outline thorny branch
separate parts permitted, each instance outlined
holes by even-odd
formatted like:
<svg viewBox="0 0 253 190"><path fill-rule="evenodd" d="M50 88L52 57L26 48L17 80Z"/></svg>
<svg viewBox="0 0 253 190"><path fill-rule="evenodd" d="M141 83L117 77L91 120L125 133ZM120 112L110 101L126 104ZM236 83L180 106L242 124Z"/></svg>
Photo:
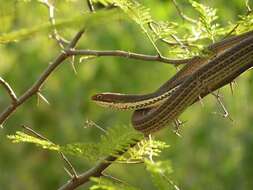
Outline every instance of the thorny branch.
<svg viewBox="0 0 253 190"><path fill-rule="evenodd" d="M92 0L87 0L87 4L89 8L90 12L95 12L94 6L93 5Z"/></svg>
<svg viewBox="0 0 253 190"><path fill-rule="evenodd" d="M39 92L41 87L43 84L54 70L65 60L68 58L67 53L66 55L65 51L62 51L51 64L48 65L48 66L42 73L39 77L33 84L30 88L25 91L20 97L16 99L15 104L10 104L0 115L0 125L2 125L8 118L11 114L13 114L18 107L25 102L34 95L38 93ZM83 28L82 30L81 30L77 33L66 49L66 51L75 47L78 41L81 37L84 32ZM5 84L5 88L7 87ZM7 88L10 89L12 88Z"/></svg>
<svg viewBox="0 0 253 190"><path fill-rule="evenodd" d="M88 182L90 177L98 177L103 176L103 171L111 165L117 158L125 153L129 149L125 149L125 150L120 151L116 154L119 156L109 156L104 159L101 161L97 162L97 164L87 171L77 176L77 178L74 178L69 181L57 190L71 190L75 189L81 185L87 182ZM137 140L136 142L130 145L130 147L136 146L135 145L139 142Z"/></svg>
<svg viewBox="0 0 253 190"><path fill-rule="evenodd" d="M179 6L176 1L177 0L172 0L172 2L176 9L178 13L184 22L186 20L187 21L191 23L197 24L196 23L197 21L187 16L183 13L179 7Z"/></svg>
<svg viewBox="0 0 253 190"><path fill-rule="evenodd" d="M10 85L2 78L0 76L0 83L5 89L12 100L12 102L14 105L17 101L17 98L15 93L12 89Z"/></svg>
<svg viewBox="0 0 253 190"><path fill-rule="evenodd" d="M62 48L67 44L69 44L55 59L42 73L29 89L28 89L18 98L8 83L1 78L0 77L0 82L7 92L12 100L12 102L0 115L0 125L6 121L10 115L14 113L16 109L34 95L38 94L41 87L53 71L68 58L78 55L87 56L93 56L97 57L104 56L110 56L123 57L133 59L148 61L155 61L177 65L181 64L185 64L192 60L193 58L182 60L172 60L165 57L154 55L147 55L124 51L114 50L101 51L97 50L76 50L74 49L78 41L81 37L84 32L84 30L79 31L75 36L70 43L69 43L59 36L59 35L55 27L52 35L57 41ZM89 181L89 177L98 177L103 175L103 171L108 167L121 155L125 153L129 149L126 149L117 153L118 156L108 156L97 164L87 171L79 175L76 172L74 168L65 156L61 152L60 154L62 158L66 163L70 169L71 179L58 190L72 190ZM54 7L49 4L47 0L44 0L43 3L48 7L49 11L49 17L50 21L53 26L55 25L54 11ZM30 132L34 135L42 139L47 140L47 139L28 127L24 126L22 127ZM178 7L175 0L173 2L179 13L182 18L193 22L195 21L191 19L182 14L182 13ZM93 13L94 9L91 1L89 0L87 2L90 9ZM132 147L138 143L136 142L130 145Z"/></svg>
<svg viewBox="0 0 253 190"><path fill-rule="evenodd" d="M69 56L78 55L89 56L93 56L97 57L106 56L125 57L126 58L139 60L148 61L154 61L171 64L175 65L186 64L190 61L194 59L195 59L195 57L186 59L169 59L165 57L157 55L149 55L136 53L118 50L74 50L70 49L66 51L66 54Z"/></svg>
<svg viewBox="0 0 253 190"><path fill-rule="evenodd" d="M183 64L188 62L188 60L170 60L164 57L147 55L121 51L103 51L81 50L75 50L74 48L84 32L84 29L81 29L75 36L66 48L61 52L59 54L52 63L50 63L46 69L42 73L38 78L20 97L16 97L15 93L7 82L0 78L0 82L6 90L11 98L13 102L7 106L0 115L0 123L1 125L15 112L18 107L24 103L33 96L39 93L41 87L47 79L55 70L58 66L64 62L67 58L72 57L76 55L82 55L105 56L117 56L148 61L157 61L166 63L177 64ZM104 160L99 162L93 167L89 170L80 175L77 174L74 168L65 156L65 155L60 152L61 157L66 163L70 171L67 170L71 177L71 180L61 187L60 189L64 190L69 189L74 189L88 181L91 176L95 177L102 176L102 172L108 167L118 158L114 156L107 156ZM50 20L53 26L55 24L54 15L54 7L52 6L45 0L43 3L48 6L49 10ZM42 136L38 133L31 129L25 126L22 127L34 135L42 139L47 140L46 138ZM54 37L61 46L63 46L63 41L60 40L63 38L59 38L57 30L54 30ZM118 155L124 154L127 150L119 152ZM133 144L130 146L134 146L137 142ZM91 6L91 12L93 9Z"/></svg>
<svg viewBox="0 0 253 190"><path fill-rule="evenodd" d="M79 31L73 39L69 44L68 47L59 54L52 63L50 63L46 69L42 73L29 89L26 90L19 98L15 98L13 90L11 90L10 86L2 81L1 82L5 87L8 91L14 102L15 99L15 104L10 104L0 115L0 124L3 124L7 120L10 115L14 113L17 108L27 100L40 91L40 89L43 84L54 70L69 57L77 55L88 56L94 56L98 57L105 56L110 56L121 57L139 60L150 61L155 61L172 64L176 65L185 64L194 59L195 57L187 59L178 60L174 60L163 57L152 55L140 54L131 52L116 50L109 50L105 51L95 50L75 50L74 48L84 32L84 28L83 30Z"/></svg>
<svg viewBox="0 0 253 190"><path fill-rule="evenodd" d="M49 20L53 28L52 38L54 38L58 44L63 50L64 48L69 42L61 36L59 34L55 26L56 22L55 17L55 8L48 0L44 0L39 2L41 3L47 7L48 8L49 16Z"/></svg>
<svg viewBox="0 0 253 190"><path fill-rule="evenodd" d="M152 56L148 55L131 53L128 52L118 51L114 54L116 52L105 52L95 53L89 50L86 51L84 50L80 52L73 50L84 32L84 29L81 29L75 36L66 48L61 52L59 54L52 63L50 63L46 69L42 73L38 78L20 97L16 97L15 93L7 82L0 78L0 82L6 90L11 98L13 102L7 106L0 115L0 123L1 125L15 112L18 107L24 103L33 96L39 93L41 87L50 75L54 72L56 68L60 65L69 57L76 55L85 55L108 56L119 56L129 58L133 58L143 60L158 61L168 63L169 61L168 59L161 57ZM80 175L77 174L74 168L65 156L65 155L60 152L61 157L66 163L70 171L66 170L71 176L71 180L61 187L60 189L64 190L69 189L74 189L88 181L91 176L96 177L103 175L102 172L108 167L118 158L114 156L107 156L104 160L97 163L94 167ZM30 132L34 135L42 139L47 140L47 139L36 132L30 128L23 126L24 129ZM127 150L119 152L118 155L124 154ZM52 17L52 24L54 24L54 18ZM178 63L182 63L182 61L175 61ZM52 12L52 7L49 6L49 10L50 8ZM137 142L131 145L134 146Z"/></svg>
<svg viewBox="0 0 253 190"><path fill-rule="evenodd" d="M62 152L59 152L60 155L63 160L69 168L70 168L71 172L67 169L64 168L69 175L70 173L70 177L74 179L77 177L77 174L73 166L69 160L67 158ZM38 138L52 143L52 141L51 141L45 137L29 127L24 125L21 126L21 127L33 135Z"/></svg>

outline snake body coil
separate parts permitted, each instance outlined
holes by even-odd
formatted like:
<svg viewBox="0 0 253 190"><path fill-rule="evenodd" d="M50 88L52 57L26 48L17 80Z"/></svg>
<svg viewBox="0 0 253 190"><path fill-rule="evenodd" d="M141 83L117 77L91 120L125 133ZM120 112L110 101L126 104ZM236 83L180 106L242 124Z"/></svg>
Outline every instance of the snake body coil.
<svg viewBox="0 0 253 190"><path fill-rule="evenodd" d="M173 94L160 106L158 108L147 111L144 115L140 115L139 113L133 114L132 121L134 128L146 134L156 131L165 126L171 122L179 116L186 108L192 104L197 101L200 96L203 97L215 90L231 82L242 73L248 69L253 66L253 35L218 56L210 61L187 78Z"/></svg>
<svg viewBox="0 0 253 190"><path fill-rule="evenodd" d="M102 106L125 110L135 110L132 117L132 124L134 128L146 134L148 134L158 130L174 120L190 105L199 100L199 97L203 97L231 82L242 73L253 66L253 30L237 36L231 37L208 46L207 49L213 53L210 57L194 57L177 73L157 90L152 93L144 95L133 95L114 93L103 93L97 94L92 97L92 100Z"/></svg>

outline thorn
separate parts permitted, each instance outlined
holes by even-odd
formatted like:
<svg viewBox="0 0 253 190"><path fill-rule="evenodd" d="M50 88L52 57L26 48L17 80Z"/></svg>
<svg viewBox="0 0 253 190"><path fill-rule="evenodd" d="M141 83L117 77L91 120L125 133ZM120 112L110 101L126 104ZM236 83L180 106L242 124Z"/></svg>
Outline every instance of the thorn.
<svg viewBox="0 0 253 190"><path fill-rule="evenodd" d="M177 136L182 137L182 135L180 133L180 126L183 126L185 122L186 121L183 122L178 119L175 119L174 121L175 129L173 131Z"/></svg>
<svg viewBox="0 0 253 190"><path fill-rule="evenodd" d="M230 87L232 95L234 95L235 84L236 86L237 84L235 80L234 80L230 83Z"/></svg>
<svg viewBox="0 0 253 190"><path fill-rule="evenodd" d="M232 83L229 83L232 96L233 94L234 96L233 83L234 82L231 82Z"/></svg>
<svg viewBox="0 0 253 190"><path fill-rule="evenodd" d="M68 170L65 166L64 168L66 172L70 175L72 179L77 179L78 177L77 173L75 169L71 163L67 158L62 152L59 152L59 153L61 157L65 162L69 168Z"/></svg>
<svg viewBox="0 0 253 190"><path fill-rule="evenodd" d="M66 167L63 167L65 171L69 176L72 180L73 176L70 172Z"/></svg>
<svg viewBox="0 0 253 190"><path fill-rule="evenodd" d="M79 63L85 62L85 61L94 59L95 58L97 57L95 56L83 56L79 58Z"/></svg>
<svg viewBox="0 0 253 190"><path fill-rule="evenodd" d="M121 180L120 179L108 174L104 172L100 173L102 174L102 176L106 177L115 181L119 183L120 183L124 184L129 185L129 184Z"/></svg>
<svg viewBox="0 0 253 190"><path fill-rule="evenodd" d="M60 52L65 55L67 55L67 51L65 49L61 49L61 51ZM70 50L71 50L71 49L70 48Z"/></svg>
<svg viewBox="0 0 253 190"><path fill-rule="evenodd" d="M238 84L236 80L233 81L233 82L235 86L238 86Z"/></svg>
<svg viewBox="0 0 253 190"><path fill-rule="evenodd" d="M233 119L231 118L229 113L226 108L221 99L221 95L219 94L219 90L217 94L213 93L212 94L216 99L218 103L218 105L220 105L223 112L223 113L214 112L212 113L220 115L224 118L227 118L231 121L233 122Z"/></svg>
<svg viewBox="0 0 253 190"><path fill-rule="evenodd" d="M180 131L173 131L178 137L182 138L182 135L178 132Z"/></svg>
<svg viewBox="0 0 253 190"><path fill-rule="evenodd" d="M71 65L73 70L75 74L76 75L77 75L77 71L75 65L75 56L72 56L71 59Z"/></svg>
<svg viewBox="0 0 253 190"><path fill-rule="evenodd" d="M179 66L175 65L176 70L179 71L180 71L180 70Z"/></svg>
<svg viewBox="0 0 253 190"><path fill-rule="evenodd" d="M39 101L40 99L44 101L46 104L50 105L49 101L39 92L37 92L38 98L37 106L38 104L39 106Z"/></svg>
<svg viewBox="0 0 253 190"><path fill-rule="evenodd" d="M204 103L201 96L197 97L199 98L199 101L202 107L204 107Z"/></svg>
<svg viewBox="0 0 253 190"><path fill-rule="evenodd" d="M104 129L91 120L86 119L85 123L84 128L90 128L95 127L102 131L106 134L108 134L108 132Z"/></svg>
<svg viewBox="0 0 253 190"><path fill-rule="evenodd" d="M4 129L4 128L3 124L0 124L0 129Z"/></svg>

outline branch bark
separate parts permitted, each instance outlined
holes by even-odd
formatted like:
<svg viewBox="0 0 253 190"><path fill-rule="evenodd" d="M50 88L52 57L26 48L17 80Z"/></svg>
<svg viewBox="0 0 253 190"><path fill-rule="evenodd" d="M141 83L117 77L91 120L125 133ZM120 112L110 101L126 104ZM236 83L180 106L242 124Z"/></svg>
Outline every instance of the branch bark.
<svg viewBox="0 0 253 190"><path fill-rule="evenodd" d="M81 30L77 33L66 49L66 50L61 52L52 63L48 65L48 66L40 76L29 89L26 90L20 97L15 100L15 103L10 104L0 115L0 125L1 125L8 119L10 115L14 113L17 108L27 100L38 92L43 84L47 79L52 72L67 58L68 58L68 55L66 53L69 49L73 49L76 45L78 41L81 37L84 32L83 28L82 30ZM1 82L8 91L13 92L9 86L3 81ZM15 97L13 96L9 95L13 98Z"/></svg>
<svg viewBox="0 0 253 190"><path fill-rule="evenodd" d="M90 177L98 177L103 176L103 171L111 165L117 158L125 153L129 149L126 149L119 152L118 152L117 156L109 156L107 157L103 160L99 162L93 167L87 171L79 175L75 178L73 178L70 180L65 184L58 189L59 190L73 190L89 181ZM136 142L130 145L130 147L131 147L135 146L138 142L137 140Z"/></svg>
<svg viewBox="0 0 253 190"><path fill-rule="evenodd" d="M70 49L66 51L66 54L69 56L77 55L88 56L97 56L95 57L107 56L122 57L139 60L148 61L154 61L171 64L176 65L186 64L187 63L194 59L194 56L193 58L185 59L169 59L165 57L157 55L150 55L135 53L126 51L116 50L72 50Z"/></svg>

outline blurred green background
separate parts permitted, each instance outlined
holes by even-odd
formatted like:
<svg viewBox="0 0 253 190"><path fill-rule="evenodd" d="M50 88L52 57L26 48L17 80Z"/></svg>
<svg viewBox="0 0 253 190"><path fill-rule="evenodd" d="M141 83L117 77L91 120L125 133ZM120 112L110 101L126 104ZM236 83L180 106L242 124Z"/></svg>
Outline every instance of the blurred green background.
<svg viewBox="0 0 253 190"><path fill-rule="evenodd" d="M19 108L15 114L11 116L0 133L0 189L19 190L55 189L67 181L68 177L63 168L63 163L56 153L43 150L28 144L12 144L5 136L9 134L14 134L16 130L21 130L20 125L24 124L33 128L54 142L61 144L76 142L83 142L96 141L103 132L95 128L84 128L86 119L94 121L102 127L107 128L114 126L128 125L130 120L131 112L120 112L106 109L99 107L90 101L90 96L98 92L147 93L156 89L177 71L173 66L155 62L147 62L118 58L101 57L81 63L76 60L77 75L74 73L70 62L66 61L52 74L43 87L42 92L49 101L50 105L41 102L37 106L37 100L35 96ZM253 115L253 72L246 72L238 79L234 94L231 94L229 86L222 89L224 101L234 122L212 113L219 111L214 97L209 96L204 99L204 107L197 103L186 111L181 117L182 121L187 121L181 132L182 138L178 137L167 128L157 134L157 138L166 142L172 146L161 154L163 158L171 160L174 171L170 178L183 190L211 190L240 189L249 190L253 189L253 135L252 131ZM49 33L43 32L27 39L14 43L0 45L0 76L10 83L17 95L21 95L37 78L40 74L56 56L60 50L55 41L48 37ZM153 47L136 25L130 22L117 22L114 21L88 29L79 43L79 47L85 49L116 49L151 54L155 54ZM48 18L47 8L36 1L29 2L10 0L0 0L0 34L23 28L30 27L46 22ZM126 165L114 164L107 172L128 183L146 190L156 189L150 184L150 178L142 165ZM245 5L243 0L215 0L199 2L217 8L220 23L225 24L237 20L239 14L245 14ZM182 22L171 2L167 0L146 0L142 3L151 9L152 16L157 20L166 20L178 22ZM61 1L56 2L56 19L63 18L70 18L88 11L86 1L81 0ZM78 172L83 172L95 163L87 163L83 158L69 157ZM3 110L9 102L9 98L4 90L0 87L0 109ZM178 0L179 5L185 13L190 15L194 12L187 1ZM78 29L78 27L70 28L66 27L59 33L70 39ZM88 184L79 189L88 189ZM164 48L164 52L169 50Z"/></svg>

